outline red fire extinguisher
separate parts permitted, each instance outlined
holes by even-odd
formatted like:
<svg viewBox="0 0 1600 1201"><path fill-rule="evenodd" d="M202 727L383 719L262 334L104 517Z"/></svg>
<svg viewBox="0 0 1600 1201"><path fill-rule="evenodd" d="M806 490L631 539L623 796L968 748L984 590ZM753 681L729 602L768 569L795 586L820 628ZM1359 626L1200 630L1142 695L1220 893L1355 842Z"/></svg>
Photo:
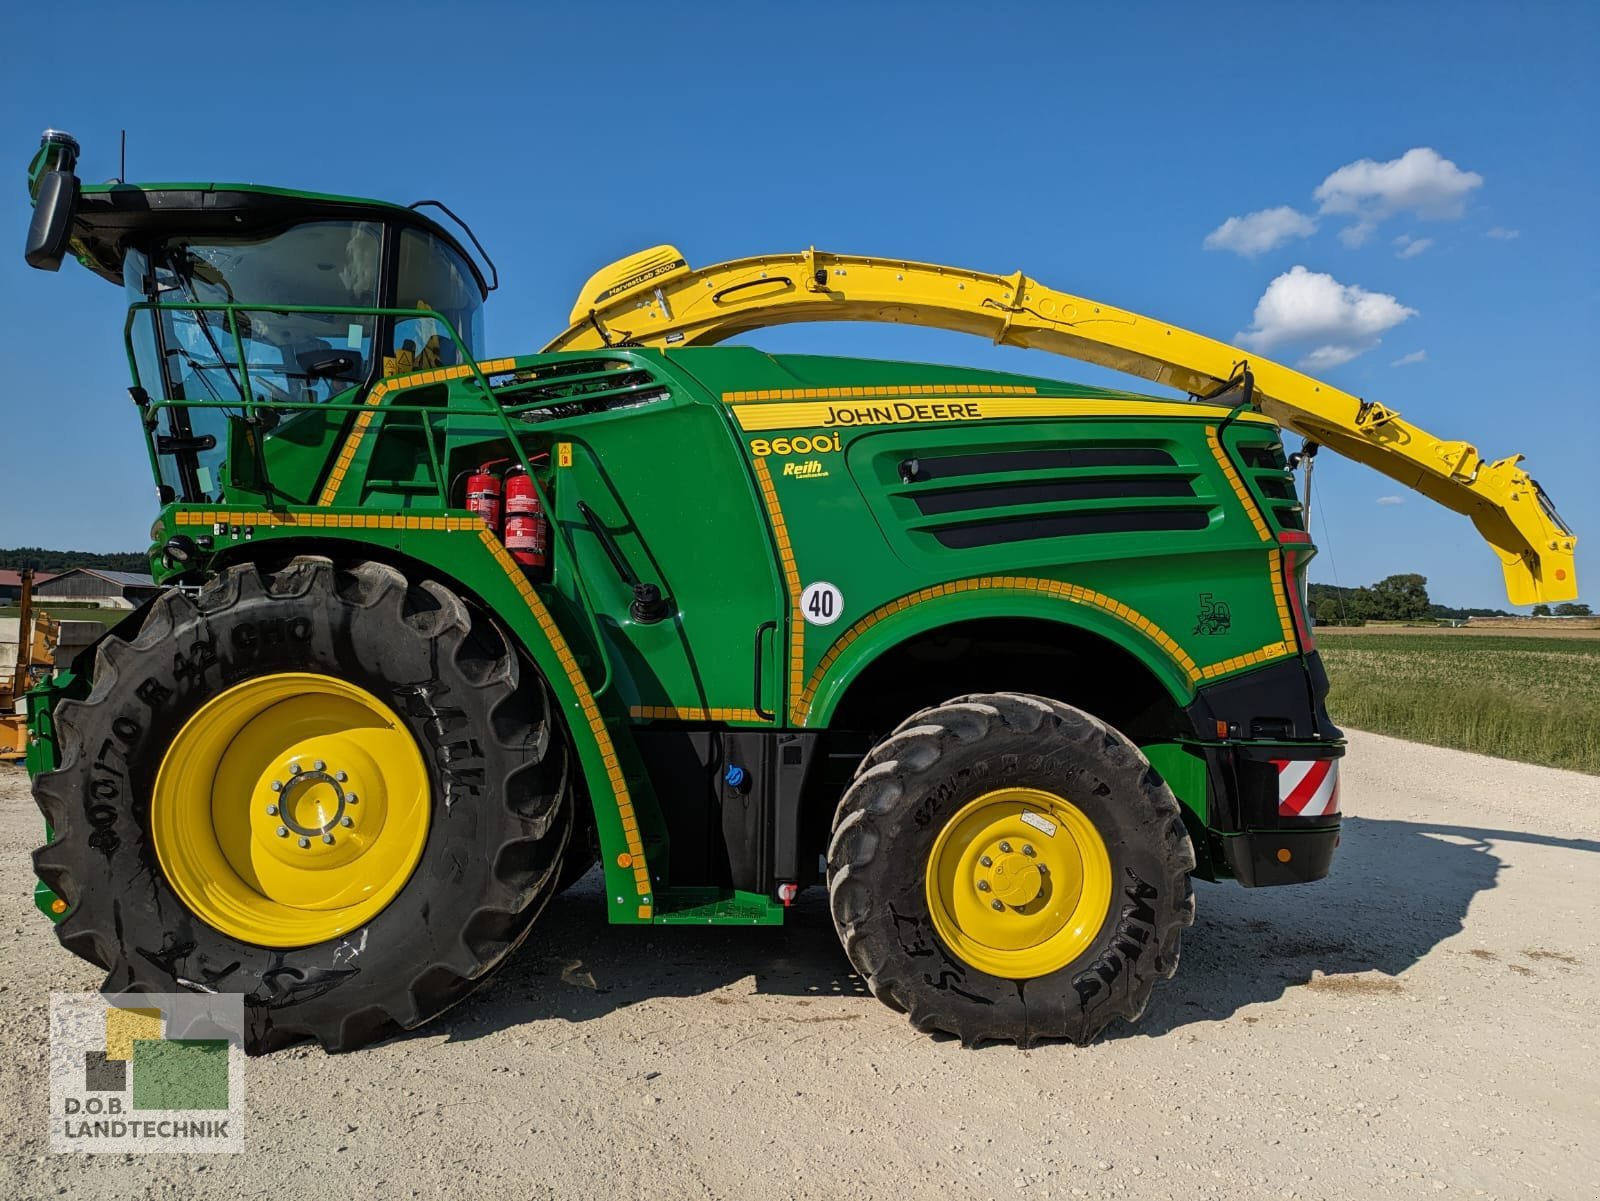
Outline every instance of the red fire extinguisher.
<svg viewBox="0 0 1600 1201"><path fill-rule="evenodd" d="M548 564L550 527L533 480L522 466L512 466L504 476L506 513L503 542L515 560L525 568L542 571Z"/></svg>
<svg viewBox="0 0 1600 1201"><path fill-rule="evenodd" d="M468 510L477 514L491 532L498 536L501 532L501 478L493 472L497 464L507 461L503 459L483 464L467 477L465 502Z"/></svg>

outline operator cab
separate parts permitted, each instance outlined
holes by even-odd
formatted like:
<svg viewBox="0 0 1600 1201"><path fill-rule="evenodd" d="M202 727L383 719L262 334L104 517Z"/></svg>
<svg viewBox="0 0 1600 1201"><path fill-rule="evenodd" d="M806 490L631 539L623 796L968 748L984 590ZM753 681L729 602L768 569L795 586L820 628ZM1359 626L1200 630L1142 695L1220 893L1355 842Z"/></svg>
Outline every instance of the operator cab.
<svg viewBox="0 0 1600 1201"><path fill-rule="evenodd" d="M228 420L248 412L269 438L294 437L342 423L350 414L272 407L346 401L381 377L458 364L482 353L484 303L490 288L474 261L448 232L416 210L381 202L230 184L77 185L73 178L69 226L60 243L90 270L124 287L129 302L128 340L139 385L149 396L190 405L165 409L154 441L163 500L216 501L221 496L220 466L227 454ZM30 233L29 262L53 270L49 255L36 255ZM427 310L427 316L378 315L374 309ZM36 199L36 228L49 195L47 187ZM65 169L70 173L77 146L72 142Z"/></svg>

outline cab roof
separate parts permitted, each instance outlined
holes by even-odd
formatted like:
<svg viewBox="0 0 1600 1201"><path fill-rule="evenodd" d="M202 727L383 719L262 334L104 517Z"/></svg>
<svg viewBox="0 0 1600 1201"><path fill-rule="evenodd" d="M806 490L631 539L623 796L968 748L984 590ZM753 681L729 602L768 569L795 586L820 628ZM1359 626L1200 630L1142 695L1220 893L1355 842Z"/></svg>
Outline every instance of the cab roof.
<svg viewBox="0 0 1600 1201"><path fill-rule="evenodd" d="M410 226L435 236L455 250L470 267L485 298L489 288L475 257L446 229L414 208L383 201L298 191L251 184L178 182L137 184L113 183L83 186L73 219L73 250L89 269L120 286L125 247L131 239L185 233L209 235L262 235L305 221L362 219Z"/></svg>

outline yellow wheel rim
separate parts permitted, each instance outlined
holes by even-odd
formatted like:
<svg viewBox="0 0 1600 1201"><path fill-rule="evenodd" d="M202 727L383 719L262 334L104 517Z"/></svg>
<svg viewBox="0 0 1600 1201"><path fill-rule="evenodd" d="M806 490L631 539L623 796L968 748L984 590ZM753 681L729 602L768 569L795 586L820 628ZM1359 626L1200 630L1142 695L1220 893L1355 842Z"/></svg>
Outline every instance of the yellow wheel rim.
<svg viewBox="0 0 1600 1201"><path fill-rule="evenodd" d="M368 691L321 673L278 673L238 684L206 702L184 725L165 753L154 787L150 819L155 852L166 878L188 908L211 927L242 941L273 947L307 946L345 934L376 916L402 889L420 858L429 828L429 786L418 745L392 710Z"/></svg>
<svg viewBox="0 0 1600 1201"><path fill-rule="evenodd" d="M927 903L935 929L948 948L967 964L992 975L1012 979L1031 979L1057 971L1081 955L1098 935L1109 910L1113 888L1110 857L1099 831L1083 812L1059 795L1030 788L1007 788L981 795L954 814L940 831L929 854L926 870Z"/></svg>

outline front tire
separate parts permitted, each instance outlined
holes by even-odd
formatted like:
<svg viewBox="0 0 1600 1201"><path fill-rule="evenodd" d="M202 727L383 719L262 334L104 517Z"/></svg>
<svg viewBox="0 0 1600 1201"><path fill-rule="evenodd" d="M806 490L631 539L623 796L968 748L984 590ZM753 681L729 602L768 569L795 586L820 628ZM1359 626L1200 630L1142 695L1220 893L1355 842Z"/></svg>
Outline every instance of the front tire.
<svg viewBox="0 0 1600 1201"><path fill-rule="evenodd" d="M1059 702L1017 693L965 696L915 715L868 753L839 806L828 854L830 908L847 955L877 997L906 1014L919 1030L953 1033L969 1046L994 1039L1027 1046L1052 1037L1087 1044L1113 1019L1138 1019L1157 981L1174 974L1182 929L1194 920L1189 875L1196 861L1175 798L1134 745L1100 720Z"/></svg>
<svg viewBox="0 0 1600 1201"><path fill-rule="evenodd" d="M247 1049L255 1054L312 1038L331 1051L349 1050L425 1022L469 994L523 939L554 889L573 818L567 741L537 669L522 661L501 631L437 581L410 582L391 566L302 557L266 574L251 563L227 568L193 599L174 589L155 602L134 639L108 638L98 650L90 696L55 709L61 767L35 780L35 796L53 830L53 842L34 853L36 872L70 907L56 930L64 946L107 970L106 992L207 990L244 993Z"/></svg>

